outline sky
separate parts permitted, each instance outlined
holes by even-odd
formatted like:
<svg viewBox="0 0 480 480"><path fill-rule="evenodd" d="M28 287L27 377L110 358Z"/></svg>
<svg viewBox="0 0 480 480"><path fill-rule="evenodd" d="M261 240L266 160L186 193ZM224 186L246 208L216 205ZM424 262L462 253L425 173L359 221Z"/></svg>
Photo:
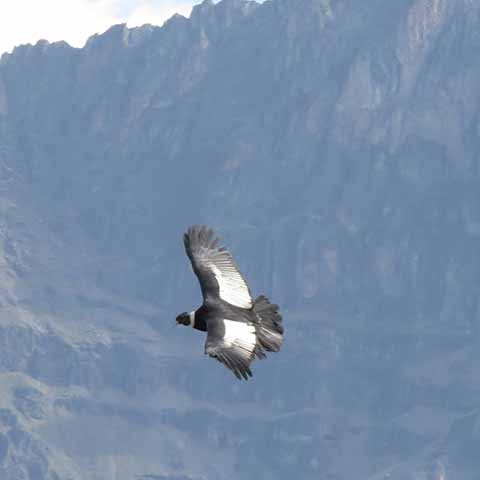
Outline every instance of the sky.
<svg viewBox="0 0 480 480"><path fill-rule="evenodd" d="M87 38L95 33L102 33L114 24L126 22L129 27L139 26L148 23L160 26L167 19L177 12L189 17L193 5L201 0L0 0L0 55L5 52L9 52L17 45L27 43L35 43L42 38L51 41L65 40L73 46L80 47L84 45Z"/></svg>

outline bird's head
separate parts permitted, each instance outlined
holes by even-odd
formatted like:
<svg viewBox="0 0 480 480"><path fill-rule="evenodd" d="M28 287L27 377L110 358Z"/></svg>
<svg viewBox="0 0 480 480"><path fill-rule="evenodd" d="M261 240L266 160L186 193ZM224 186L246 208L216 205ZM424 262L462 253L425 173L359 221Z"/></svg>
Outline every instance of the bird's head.
<svg viewBox="0 0 480 480"><path fill-rule="evenodd" d="M184 312L182 313L176 317L176 321L177 325L182 324L180 325L190 326L191 324L191 314L187 313L188 312Z"/></svg>

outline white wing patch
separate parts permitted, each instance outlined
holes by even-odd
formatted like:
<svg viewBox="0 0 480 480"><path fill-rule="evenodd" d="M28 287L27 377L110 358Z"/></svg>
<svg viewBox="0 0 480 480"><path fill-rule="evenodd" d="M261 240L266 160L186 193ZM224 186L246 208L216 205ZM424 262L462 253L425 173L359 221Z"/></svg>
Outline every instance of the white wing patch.
<svg viewBox="0 0 480 480"><path fill-rule="evenodd" d="M184 234L184 241L186 252L192 262L192 267L200 282L204 299L210 297L219 298L232 305L245 309L252 309L253 303L249 289L232 256L226 248L218 246L218 240L211 229L205 226L193 226Z"/></svg>
<svg viewBox="0 0 480 480"><path fill-rule="evenodd" d="M209 262L209 267L213 272L219 285L219 294L220 298L229 303L238 307L248 309L252 308L252 300L247 286L241 275L232 263L227 259L220 258L215 259L215 263Z"/></svg>
<svg viewBox="0 0 480 480"><path fill-rule="evenodd" d="M246 323L228 320L223 320L225 331L223 340L224 346L228 348L237 347L237 352L247 359L251 358L255 349L257 340L255 326Z"/></svg>

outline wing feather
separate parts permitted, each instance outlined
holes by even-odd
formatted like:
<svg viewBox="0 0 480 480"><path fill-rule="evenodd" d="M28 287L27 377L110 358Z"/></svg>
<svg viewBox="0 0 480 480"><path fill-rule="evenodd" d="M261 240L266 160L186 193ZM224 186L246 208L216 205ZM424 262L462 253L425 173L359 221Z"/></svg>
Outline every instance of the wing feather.
<svg viewBox="0 0 480 480"><path fill-rule="evenodd" d="M219 298L237 307L251 309L253 305L251 294L248 286L232 256L226 248L219 245L219 241L211 228L204 226L192 226L184 235L184 243L186 252L192 264L193 269L199 280L204 298Z"/></svg>
<svg viewBox="0 0 480 480"><path fill-rule="evenodd" d="M256 327L251 324L224 319L214 321L210 321L205 348L205 353L222 363L233 372L238 379L247 379L252 376L250 365L255 358L263 358L265 356L257 339Z"/></svg>

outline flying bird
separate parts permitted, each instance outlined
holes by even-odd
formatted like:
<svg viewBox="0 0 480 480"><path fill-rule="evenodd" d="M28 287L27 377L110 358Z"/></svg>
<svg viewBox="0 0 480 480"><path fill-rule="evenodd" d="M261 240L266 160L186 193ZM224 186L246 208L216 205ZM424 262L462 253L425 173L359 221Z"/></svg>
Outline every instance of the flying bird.
<svg viewBox="0 0 480 480"><path fill-rule="evenodd" d="M248 285L228 250L219 244L219 240L210 227L198 225L189 228L183 238L185 249L200 284L204 303L196 310L189 313L185 312L177 316L176 322L207 333L205 348L205 353L222 363L233 372L238 379L247 379L252 376L250 365L254 359L262 359L266 357L265 351L278 353L282 344L284 331L278 305L271 304L267 297L262 294L253 300Z"/></svg>

